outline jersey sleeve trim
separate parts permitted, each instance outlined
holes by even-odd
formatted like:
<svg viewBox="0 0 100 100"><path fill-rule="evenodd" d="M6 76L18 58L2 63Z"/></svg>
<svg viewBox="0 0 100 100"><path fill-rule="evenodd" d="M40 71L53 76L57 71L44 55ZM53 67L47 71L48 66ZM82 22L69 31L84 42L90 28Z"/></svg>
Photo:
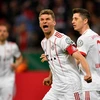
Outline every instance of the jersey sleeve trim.
<svg viewBox="0 0 100 100"><path fill-rule="evenodd" d="M67 47L66 50L71 56L74 52L78 51L76 47L73 45L71 45Z"/></svg>

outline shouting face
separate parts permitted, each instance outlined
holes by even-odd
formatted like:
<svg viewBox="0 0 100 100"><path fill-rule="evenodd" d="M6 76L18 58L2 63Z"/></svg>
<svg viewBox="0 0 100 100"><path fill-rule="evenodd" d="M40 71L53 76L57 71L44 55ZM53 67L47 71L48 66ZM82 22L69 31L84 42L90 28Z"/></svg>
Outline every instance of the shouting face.
<svg viewBox="0 0 100 100"><path fill-rule="evenodd" d="M49 34L47 35L51 34L54 29L54 27L56 23L55 21L50 14L42 14L39 18L39 23L41 28L44 33L45 34Z"/></svg>

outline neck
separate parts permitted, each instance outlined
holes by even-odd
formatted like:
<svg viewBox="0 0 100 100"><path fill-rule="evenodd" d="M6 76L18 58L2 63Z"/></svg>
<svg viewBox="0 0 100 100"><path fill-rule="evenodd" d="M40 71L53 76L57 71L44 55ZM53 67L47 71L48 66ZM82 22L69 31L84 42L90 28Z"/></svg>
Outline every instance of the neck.
<svg viewBox="0 0 100 100"><path fill-rule="evenodd" d="M6 44L5 43L6 41L0 41L0 45Z"/></svg>
<svg viewBox="0 0 100 100"><path fill-rule="evenodd" d="M55 30L53 28L53 30L47 33L44 33L44 34L47 39L51 37L54 33Z"/></svg>
<svg viewBox="0 0 100 100"><path fill-rule="evenodd" d="M79 32L80 34L84 34L84 32L88 29L90 29L89 25L86 25L86 26L82 28Z"/></svg>

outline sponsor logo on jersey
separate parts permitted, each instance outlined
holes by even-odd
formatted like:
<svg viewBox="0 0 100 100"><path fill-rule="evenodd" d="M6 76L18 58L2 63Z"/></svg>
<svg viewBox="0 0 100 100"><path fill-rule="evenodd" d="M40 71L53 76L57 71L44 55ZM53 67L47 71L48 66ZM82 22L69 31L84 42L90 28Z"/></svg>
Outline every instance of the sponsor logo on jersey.
<svg viewBox="0 0 100 100"><path fill-rule="evenodd" d="M77 47L81 47L83 45L83 41L82 40L78 40L77 45Z"/></svg>

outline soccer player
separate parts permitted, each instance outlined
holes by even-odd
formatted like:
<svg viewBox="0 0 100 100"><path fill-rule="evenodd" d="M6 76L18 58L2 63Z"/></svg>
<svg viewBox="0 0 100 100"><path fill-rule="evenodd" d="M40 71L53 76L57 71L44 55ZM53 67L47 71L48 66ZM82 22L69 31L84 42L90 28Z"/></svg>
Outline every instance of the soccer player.
<svg viewBox="0 0 100 100"><path fill-rule="evenodd" d="M61 33L56 30L55 29L56 22L55 21L55 16L52 10L48 9L45 9L41 11L39 15L39 23L42 30L45 36L45 38L41 41L41 45L45 54L42 54L41 57L42 61L46 60L44 59L47 57L50 69L52 76L52 84L51 88L44 97L43 100L81 100L81 81L80 76L78 70L78 68L75 62L75 59L79 60L81 62L82 66L84 69L86 73L84 76L85 81L91 81L91 75L88 64L85 59L76 48L74 42L67 36L62 33ZM46 57L45 56L46 54Z"/></svg>
<svg viewBox="0 0 100 100"><path fill-rule="evenodd" d="M22 62L22 57L21 53L18 48L18 47L15 43L9 42L7 41L8 35L8 33L6 25L0 25L0 100L12 100L13 96L14 89L15 75L14 71L18 65ZM14 57L16 58L14 63Z"/></svg>
<svg viewBox="0 0 100 100"><path fill-rule="evenodd" d="M82 84L82 90L84 95L84 99L82 100L100 100L100 36L92 30L91 30L89 26L90 16L89 12L85 9L80 8L77 8L73 9L73 16L72 25L73 23L74 30L78 31L81 35L78 39L77 42L77 47L78 49L81 53L83 55L86 57L86 61L87 60L90 67L92 78L92 82L90 83L86 83L88 82L84 81L84 77L85 73L82 67L80 66L82 65L79 65L81 70L81 74Z"/></svg>

